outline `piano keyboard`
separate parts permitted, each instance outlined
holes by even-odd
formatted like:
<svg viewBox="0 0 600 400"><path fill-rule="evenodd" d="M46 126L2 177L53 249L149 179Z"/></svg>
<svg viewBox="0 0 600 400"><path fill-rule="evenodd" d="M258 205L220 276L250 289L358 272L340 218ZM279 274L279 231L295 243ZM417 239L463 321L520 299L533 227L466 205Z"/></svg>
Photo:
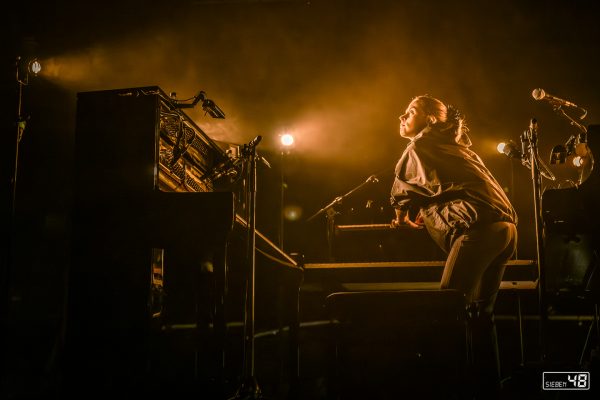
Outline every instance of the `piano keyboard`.
<svg viewBox="0 0 600 400"><path fill-rule="evenodd" d="M369 231L381 231L401 229L413 229L408 226L392 227L391 224L358 224L356 225L337 225L335 228L336 232L341 233L346 232Z"/></svg>
<svg viewBox="0 0 600 400"><path fill-rule="evenodd" d="M332 284L338 285L345 290L353 291L374 290L413 290L438 289L445 261L435 260L433 261L396 262L365 262L343 263L308 263L304 265L306 287L311 285ZM533 260L509 260L506 264L506 268L500 290L532 290L537 288L537 263Z"/></svg>

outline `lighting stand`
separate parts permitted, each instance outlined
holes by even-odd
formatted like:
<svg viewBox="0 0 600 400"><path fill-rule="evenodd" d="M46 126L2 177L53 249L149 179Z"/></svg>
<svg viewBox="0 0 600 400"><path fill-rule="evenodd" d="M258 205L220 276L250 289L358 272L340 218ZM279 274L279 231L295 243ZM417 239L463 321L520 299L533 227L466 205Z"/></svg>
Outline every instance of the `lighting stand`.
<svg viewBox="0 0 600 400"><path fill-rule="evenodd" d="M280 169L280 199L279 232L279 246L282 251L284 248L284 217L285 191L287 187L285 180L285 172L284 168L285 158L284 150L281 150Z"/></svg>
<svg viewBox="0 0 600 400"><path fill-rule="evenodd" d="M248 144L243 146L242 155L245 159L245 164L247 181L245 193L247 219L248 225L246 245L247 276L246 283L244 326L243 368L241 384L233 398L230 399L263 399L254 372L255 350L254 342L255 336L255 309L254 305L255 289L256 255L256 185L257 181L256 176L257 158L256 147L263 137L258 136Z"/></svg>
<svg viewBox="0 0 600 400"><path fill-rule="evenodd" d="M24 86L28 85L29 78L28 73L23 81L19 74L21 57L17 57L16 62L16 79L18 86L18 105L17 103L16 135L15 152L13 173L11 179L11 201L10 210L11 220L14 222L16 207L16 194L18 170L19 150L20 145L26 126L27 119L22 116L23 90Z"/></svg>
<svg viewBox="0 0 600 400"><path fill-rule="evenodd" d="M11 194L8 214L9 220L7 249L7 262L2 273L2 294L2 310L1 314L6 315L3 307L8 307L8 299L11 282L11 270L14 260L14 252L16 229L16 200L20 142L21 142L26 126L27 119L23 117L23 87L29 84L29 77L28 73L23 80L19 73L21 65L21 57L17 57L15 65L16 69L16 81L18 85L17 113L14 164L10 180L11 188Z"/></svg>

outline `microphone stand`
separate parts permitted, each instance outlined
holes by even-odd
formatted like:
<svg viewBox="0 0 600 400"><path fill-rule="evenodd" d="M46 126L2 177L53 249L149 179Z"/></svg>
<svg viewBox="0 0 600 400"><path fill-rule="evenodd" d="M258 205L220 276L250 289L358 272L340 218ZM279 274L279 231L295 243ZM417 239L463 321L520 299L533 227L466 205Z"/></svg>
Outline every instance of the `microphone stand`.
<svg viewBox="0 0 600 400"><path fill-rule="evenodd" d="M256 255L256 185L257 181L256 176L257 158L256 147L263 137L258 136L248 144L243 146L242 152L242 156L245 157L247 178L246 199L246 214L248 226L246 245L246 252L247 272L245 302L244 325L243 366L241 385L238 389L235 395L231 400L236 399L259 399L263 398L255 376L254 366L255 356L255 348L254 344L255 334L255 309L254 305L255 289Z"/></svg>
<svg viewBox="0 0 600 400"><path fill-rule="evenodd" d="M337 205L341 204L343 200L369 183L375 183L379 181L376 175L371 175L363 182L345 194L337 197L327 205L308 218L307 222L326 212L327 224L327 240L328 244L329 258L333 261L333 238L335 227L334 221L335 219L335 215L340 214L333 208Z"/></svg>
<svg viewBox="0 0 600 400"><path fill-rule="evenodd" d="M587 128L583 125L579 123L573 118L565 112L560 104L554 104L553 107L553 111L557 113L558 115L562 116L568 120L569 120L571 125L574 126L582 132L587 134ZM582 111L582 115L578 118L582 120L587 116L587 110L584 109L580 107L577 107Z"/></svg>
<svg viewBox="0 0 600 400"><path fill-rule="evenodd" d="M546 356L546 339L545 334L548 320L546 298L546 280L544 244L543 220L541 212L541 200L542 196L541 187L542 175L554 180L555 178L551 172L547 170L539 156L537 144L538 139L537 130L537 120L533 118L528 129L524 131L521 138L523 149L523 163L527 162L531 170L531 176L533 187L534 210L535 216L536 248L536 252L538 268L538 302L540 323L539 330L540 362L544 363Z"/></svg>
<svg viewBox="0 0 600 400"><path fill-rule="evenodd" d="M192 108L196 106L202 100L202 105L203 111L208 114L213 118L224 119L225 115L223 111L217 106L213 100L206 98L206 94L204 91L200 91L197 95L192 98L193 101L186 103L172 98L172 105L176 108Z"/></svg>

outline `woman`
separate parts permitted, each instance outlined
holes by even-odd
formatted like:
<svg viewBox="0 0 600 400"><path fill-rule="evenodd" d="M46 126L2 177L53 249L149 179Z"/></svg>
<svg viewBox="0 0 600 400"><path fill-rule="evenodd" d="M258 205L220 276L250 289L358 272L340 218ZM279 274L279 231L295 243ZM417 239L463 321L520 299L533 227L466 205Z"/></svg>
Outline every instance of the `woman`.
<svg viewBox="0 0 600 400"><path fill-rule="evenodd" d="M456 289L464 293L473 311L474 349L476 358L483 357L480 361L498 367L492 313L506 263L514 253L516 246L516 214L505 193L477 154L470 150L471 142L468 136L464 118L456 109L431 96L426 95L414 98L400 119L400 135L410 140L395 168L395 178L391 192L391 202L397 217L391 222L394 227L405 225L418 229L425 227L435 242L448 254L441 282L441 289ZM498 381L499 371L497 367L492 380ZM485 339L489 345L478 345L478 341Z"/></svg>

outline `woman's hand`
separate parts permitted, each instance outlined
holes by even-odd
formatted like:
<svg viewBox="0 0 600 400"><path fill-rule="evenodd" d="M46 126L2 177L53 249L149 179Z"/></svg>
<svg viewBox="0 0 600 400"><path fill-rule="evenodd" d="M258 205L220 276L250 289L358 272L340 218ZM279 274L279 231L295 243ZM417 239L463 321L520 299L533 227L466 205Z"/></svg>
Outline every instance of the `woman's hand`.
<svg viewBox="0 0 600 400"><path fill-rule="evenodd" d="M409 213L406 211L396 209L396 218L391 221L391 228L397 228L405 226L414 229L423 229L424 227L423 220L420 212L414 221L410 220Z"/></svg>

